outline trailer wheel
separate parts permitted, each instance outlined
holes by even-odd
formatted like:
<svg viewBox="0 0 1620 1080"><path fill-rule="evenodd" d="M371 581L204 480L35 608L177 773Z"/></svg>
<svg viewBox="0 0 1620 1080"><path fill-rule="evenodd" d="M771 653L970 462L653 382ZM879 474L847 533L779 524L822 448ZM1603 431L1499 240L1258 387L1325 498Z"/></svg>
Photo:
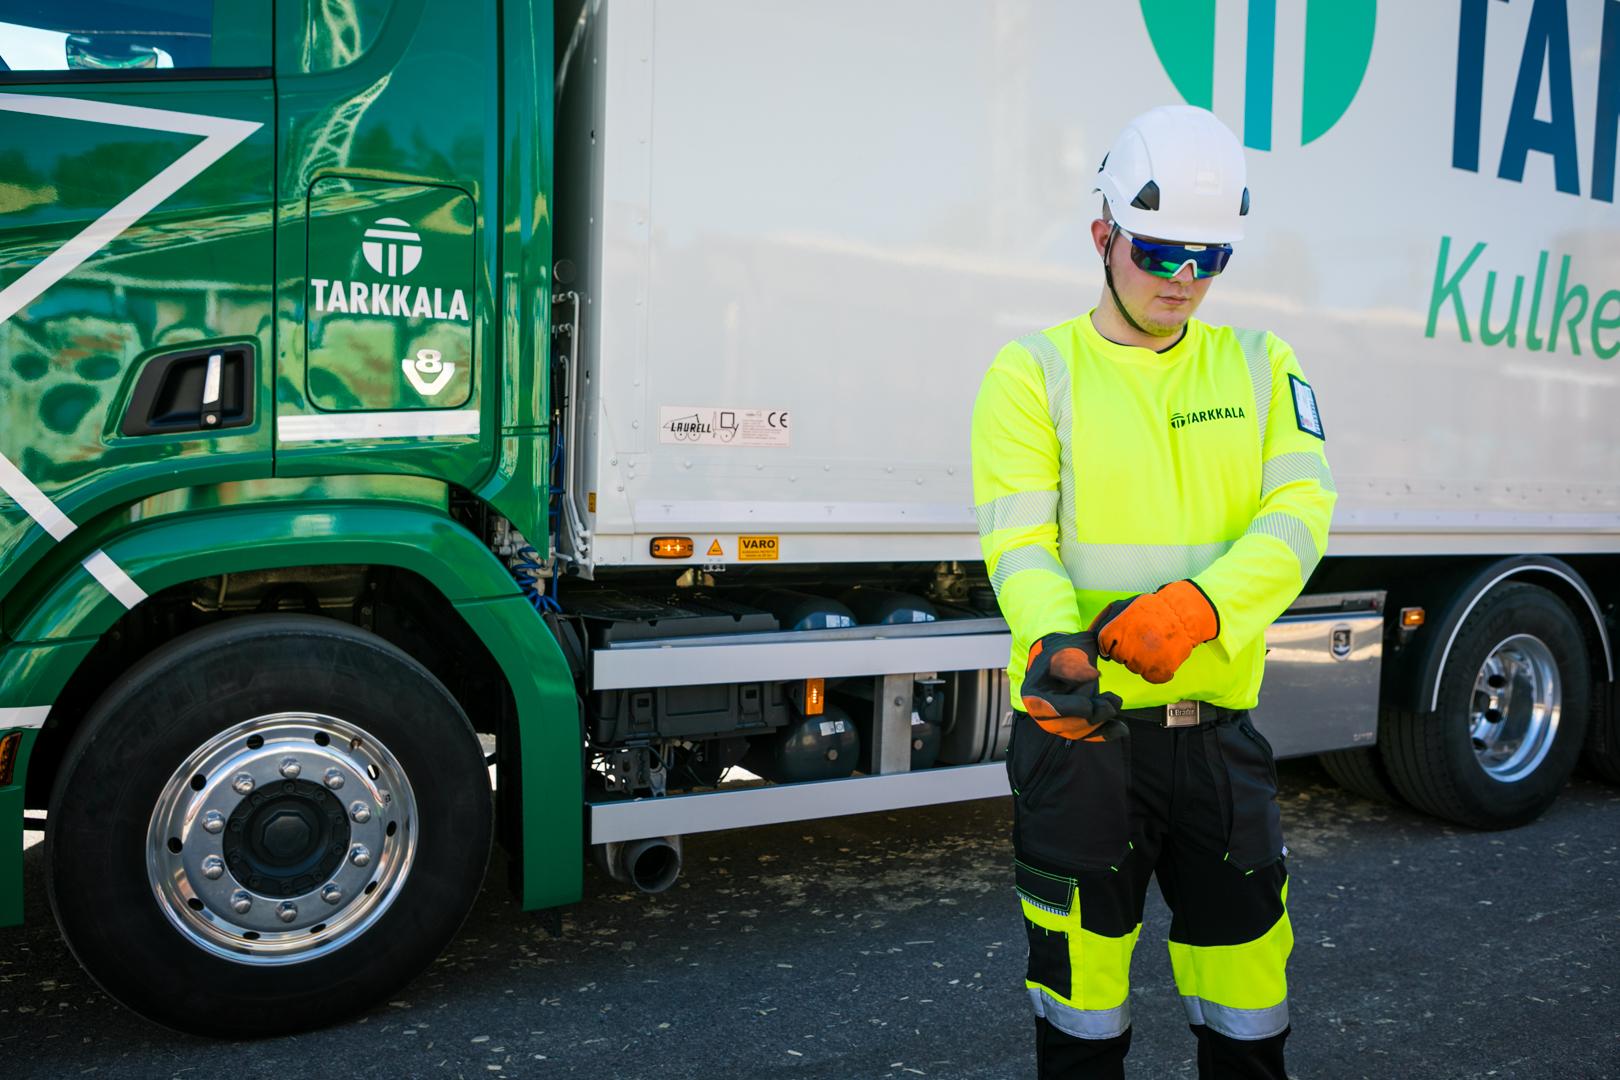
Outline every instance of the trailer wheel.
<svg viewBox="0 0 1620 1080"><path fill-rule="evenodd" d="M1433 712L1393 711L1386 716L1381 746L1394 786L1413 807L1457 823L1484 829L1514 828L1535 819L1551 805L1574 769L1587 728L1590 686L1589 661L1582 631L1567 607L1547 589L1511 582L1486 595L1460 626L1441 678L1437 709Z"/></svg>
<svg viewBox="0 0 1620 1080"><path fill-rule="evenodd" d="M1365 747L1325 752L1318 755L1318 759L1333 780L1349 792L1379 803L1396 805L1402 802L1376 747Z"/></svg>
<svg viewBox="0 0 1620 1080"><path fill-rule="evenodd" d="M269 615L244 617L183 636L157 650L114 683L90 710L69 745L51 795L46 850L50 902L67 943L86 970L111 996L155 1022L210 1036L260 1036L322 1026L360 1011L420 972L452 938L479 892L488 857L491 826L489 779L477 739L458 704L435 678L406 654L369 633L325 618Z"/></svg>
<svg viewBox="0 0 1620 1080"><path fill-rule="evenodd" d="M1594 777L1610 784L1620 785L1620 683L1605 684L1595 684L1595 691L1602 696L1603 704L1593 712L1583 759L1586 770Z"/></svg>

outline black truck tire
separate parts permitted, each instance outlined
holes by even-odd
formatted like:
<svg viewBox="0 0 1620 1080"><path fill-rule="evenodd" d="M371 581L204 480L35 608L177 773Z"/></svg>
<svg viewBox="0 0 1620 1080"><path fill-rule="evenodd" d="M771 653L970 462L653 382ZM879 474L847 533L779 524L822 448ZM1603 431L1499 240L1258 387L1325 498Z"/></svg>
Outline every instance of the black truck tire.
<svg viewBox="0 0 1620 1080"><path fill-rule="evenodd" d="M159 648L109 686L75 731L53 785L45 850L49 900L68 945L85 969L113 997L156 1023L207 1036L254 1037L314 1028L360 1012L423 970L453 937L477 896L488 863L492 814L488 775L477 738L459 704L426 669L382 638L333 620L297 615L253 615L194 631Z"/></svg>
<svg viewBox="0 0 1620 1080"><path fill-rule="evenodd" d="M1318 753L1318 760L1332 779L1346 790L1369 800L1385 804L1398 805L1402 802L1376 747L1363 747Z"/></svg>
<svg viewBox="0 0 1620 1080"><path fill-rule="evenodd" d="M1584 769L1595 778L1612 785L1620 785L1620 683L1594 683L1594 692L1600 696L1601 704L1593 710L1583 757Z"/></svg>
<svg viewBox="0 0 1620 1080"><path fill-rule="evenodd" d="M1565 604L1548 590L1522 583L1508 583L1490 591L1461 624L1442 674L1436 711L1391 710L1383 719L1380 745L1391 779L1402 797L1417 809L1466 826L1483 829L1514 828L1536 819L1553 803L1574 769L1586 734L1591 688L1590 663L1582 630Z"/></svg>

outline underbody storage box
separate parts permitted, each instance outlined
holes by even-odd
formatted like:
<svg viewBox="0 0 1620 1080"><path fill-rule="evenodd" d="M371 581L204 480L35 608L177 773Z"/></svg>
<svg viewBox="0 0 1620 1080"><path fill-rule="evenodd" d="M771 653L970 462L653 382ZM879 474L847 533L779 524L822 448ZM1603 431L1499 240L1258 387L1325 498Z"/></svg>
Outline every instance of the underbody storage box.
<svg viewBox="0 0 1620 1080"><path fill-rule="evenodd" d="M748 734L781 726L789 720L790 708L783 683L777 682L742 683L602 691L593 694L592 733L595 742L608 746L640 738L694 738L732 734Z"/></svg>
<svg viewBox="0 0 1620 1080"><path fill-rule="evenodd" d="M783 682L741 681L731 683L600 690L592 693L589 712L592 740L610 746L639 738L690 738L765 730L787 724L790 710ZM779 622L768 613L707 593L692 592L666 598L611 589L583 589L570 596L570 611L583 618L593 647L654 639L685 638L776 630ZM737 671L739 680L746 679L747 671Z"/></svg>

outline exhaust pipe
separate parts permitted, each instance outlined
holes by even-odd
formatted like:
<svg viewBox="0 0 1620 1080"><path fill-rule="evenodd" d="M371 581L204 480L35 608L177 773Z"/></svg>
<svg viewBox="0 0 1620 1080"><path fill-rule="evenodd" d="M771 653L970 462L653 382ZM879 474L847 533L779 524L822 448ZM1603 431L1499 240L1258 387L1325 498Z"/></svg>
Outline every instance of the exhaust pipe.
<svg viewBox="0 0 1620 1080"><path fill-rule="evenodd" d="M667 890L676 882L682 866L681 836L673 836L604 843L593 847L593 856L598 866L615 880L632 885L643 893L654 894Z"/></svg>

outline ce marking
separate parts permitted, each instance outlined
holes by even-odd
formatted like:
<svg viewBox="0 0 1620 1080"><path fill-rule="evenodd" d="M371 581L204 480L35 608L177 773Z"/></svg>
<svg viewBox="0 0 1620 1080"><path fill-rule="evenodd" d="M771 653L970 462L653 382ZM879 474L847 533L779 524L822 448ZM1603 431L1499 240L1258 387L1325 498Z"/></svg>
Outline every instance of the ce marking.
<svg viewBox="0 0 1620 1080"><path fill-rule="evenodd" d="M787 429L789 425L789 411L774 411L768 412L767 421L768 426L774 428Z"/></svg>

